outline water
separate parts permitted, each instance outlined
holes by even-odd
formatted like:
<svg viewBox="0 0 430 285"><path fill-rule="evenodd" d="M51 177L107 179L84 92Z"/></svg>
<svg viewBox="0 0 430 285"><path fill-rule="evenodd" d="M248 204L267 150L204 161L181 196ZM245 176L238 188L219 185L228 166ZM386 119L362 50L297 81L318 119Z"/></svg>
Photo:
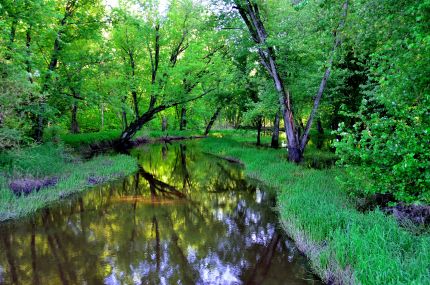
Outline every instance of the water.
<svg viewBox="0 0 430 285"><path fill-rule="evenodd" d="M276 215L272 209L274 198L272 194L255 186L247 180L239 166L200 152L197 145L187 144L145 146L133 150L131 154L138 158L141 168L139 172L120 181L101 186L38 213L32 217L0 225L0 284L236 284L320 284L311 273L305 259L278 227Z"/></svg>

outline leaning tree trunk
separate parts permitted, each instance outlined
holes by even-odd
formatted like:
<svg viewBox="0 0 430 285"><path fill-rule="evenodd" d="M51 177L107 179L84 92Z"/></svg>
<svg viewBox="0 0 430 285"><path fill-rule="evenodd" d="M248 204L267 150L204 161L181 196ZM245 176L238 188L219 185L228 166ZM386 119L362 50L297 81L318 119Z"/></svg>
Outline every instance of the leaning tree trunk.
<svg viewBox="0 0 430 285"><path fill-rule="evenodd" d="M218 107L213 115L210 120L205 130L204 134L206 137L209 133L213 125L220 113L221 109L221 107Z"/></svg>
<svg viewBox="0 0 430 285"><path fill-rule="evenodd" d="M301 139L301 146L304 150L308 141L309 133L321 99L327 84L328 79L329 79L334 60L334 57L337 49L341 44L341 33L345 25L346 20L348 11L349 0L345 0L342 6L342 17L336 30L335 31L335 37L334 42L328 62L328 65L325 71L315 98L314 101L314 105L309 116L304 133Z"/></svg>
<svg viewBox="0 0 430 285"><path fill-rule="evenodd" d="M77 118L78 106L77 102L74 102L72 107L71 116L71 126L70 130L72 134L76 134L79 133L79 126Z"/></svg>
<svg viewBox="0 0 430 285"><path fill-rule="evenodd" d="M116 148L121 149L127 148L130 144L131 139L136 133L136 132L142 128L142 126L153 119L155 115L169 108L184 104L198 99L206 95L215 89L210 89L199 95L187 100L166 105L160 105L154 108L151 103L149 108L146 112L141 115L128 126L124 129L119 138L119 139L114 142Z"/></svg>
<svg viewBox="0 0 430 285"><path fill-rule="evenodd" d="M280 122L279 111L278 111L275 116L275 118L274 123L272 136L271 145L272 148L278 148L279 146L279 134Z"/></svg>
<svg viewBox="0 0 430 285"><path fill-rule="evenodd" d="M335 33L335 40L327 67L316 96L314 100L314 104L307 122L303 135L299 136L295 125L289 91L284 84L277 66L275 48L267 43L268 36L261 18L258 4L253 1L247 1L235 0L235 7L239 12L247 27L254 41L258 45L257 48L261 61L261 63L269 73L273 80L277 91L284 120L286 134L288 142L288 154L289 160L298 163L303 159L303 153L308 141L309 132L327 82L329 77L334 58L335 51L341 43L341 31L344 26L347 14L348 4L348 0L344 0L342 17Z"/></svg>

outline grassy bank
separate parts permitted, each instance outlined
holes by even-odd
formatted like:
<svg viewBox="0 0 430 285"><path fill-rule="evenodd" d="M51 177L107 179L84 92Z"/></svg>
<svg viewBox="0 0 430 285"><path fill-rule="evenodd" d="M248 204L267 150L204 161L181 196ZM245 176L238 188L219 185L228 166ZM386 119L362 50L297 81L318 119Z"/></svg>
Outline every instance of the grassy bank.
<svg viewBox="0 0 430 285"><path fill-rule="evenodd" d="M77 148L78 147L84 147L92 144L101 143L99 142L114 140L119 138L122 130L107 130L105 131L87 133L71 134L69 133L61 134L55 137L53 136L45 138L47 141L58 140L69 146ZM168 136L188 136L201 135L201 132L197 131L185 130L184 131L174 130L163 131L151 130L144 128L136 133L135 138L158 138Z"/></svg>
<svg viewBox="0 0 430 285"><path fill-rule="evenodd" d="M121 131L119 130L110 130L106 131L96 132L91 133L69 134L70 133L60 135L59 137L61 141L68 145L75 147L97 143L104 141L113 140L119 138Z"/></svg>
<svg viewBox="0 0 430 285"><path fill-rule="evenodd" d="M260 148L257 152L242 136L239 143L233 136L224 136L223 139L212 138L202 141L206 151L218 155L233 157L244 163L247 175L278 189L278 207L282 224L287 232L296 242L298 246L309 258L316 272L327 282L350 284L427 284L430 279L430 237L426 235L417 236L398 226L394 218L386 216L378 210L366 213L357 212L353 203L337 182L336 177L343 175L340 169L334 168L323 170L316 170L294 165L286 161L285 150L276 150Z"/></svg>
<svg viewBox="0 0 430 285"><path fill-rule="evenodd" d="M43 145L7 152L0 154L0 222L10 219L18 218L32 213L54 202L64 198L72 194L80 192L95 184L115 179L119 177L127 175L137 170L137 163L135 159L129 156L123 155L107 155L99 156L87 161L82 160L60 145L48 143ZM30 181L36 181L44 179L49 177L54 177L58 182L53 186L40 189L38 192L34 191L30 194L26 196L22 195L18 196L13 193L9 186L11 182L26 179Z"/></svg>

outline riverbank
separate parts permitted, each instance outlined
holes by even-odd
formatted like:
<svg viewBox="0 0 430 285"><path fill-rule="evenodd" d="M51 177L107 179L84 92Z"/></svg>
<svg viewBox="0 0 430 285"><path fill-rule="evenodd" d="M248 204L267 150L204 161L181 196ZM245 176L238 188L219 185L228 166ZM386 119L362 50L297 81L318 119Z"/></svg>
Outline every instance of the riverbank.
<svg viewBox="0 0 430 285"><path fill-rule="evenodd" d="M69 134L69 133L58 135L56 138L50 137L46 139L51 140L57 140L62 142L67 145L77 148L82 147L86 147L93 144L100 144L104 142L113 141L119 138L121 134L121 130L107 130L105 131L95 132L89 133ZM194 131L175 131L177 130L161 132L163 131L151 131L147 129L143 129L135 134L133 141L138 141L135 143L145 143L162 142L169 139L174 140L174 138L182 138L184 139L198 137L202 137L199 131Z"/></svg>
<svg viewBox="0 0 430 285"><path fill-rule="evenodd" d="M134 157L123 155L101 155L89 160L85 160L60 144L47 143L29 148L2 153L0 157L0 222L25 216L76 193L82 192L92 186L109 181L131 174L137 170L137 162Z"/></svg>
<svg viewBox="0 0 430 285"><path fill-rule="evenodd" d="M355 204L342 189L336 178L344 174L341 169L334 167L329 169L317 170L294 165L287 161L285 150L278 150L259 148L258 151L241 137L237 139L233 136L220 139L210 138L201 143L206 151L213 154L236 159L245 165L245 170L247 175L277 189L278 205L281 221L284 229L309 259L316 273L327 283L344 284L426 284L430 277L430 237L426 235L416 235L399 226L393 217L386 216L379 209L364 213L356 210Z"/></svg>
<svg viewBox="0 0 430 285"><path fill-rule="evenodd" d="M43 144L12 151L0 153L0 222L24 217L65 198L71 195L84 191L90 187L99 184L108 182L131 174L137 170L137 160L131 156L118 154L114 155L100 154L94 157L94 152L89 146L93 144L99 144L119 137L120 131L116 130L77 134L66 134L46 137L47 142ZM187 131L181 131L161 132L144 130L138 133L135 144L166 142L189 139L200 138L195 132ZM84 159L84 157L91 157L91 159ZM87 152L92 152L89 156Z"/></svg>

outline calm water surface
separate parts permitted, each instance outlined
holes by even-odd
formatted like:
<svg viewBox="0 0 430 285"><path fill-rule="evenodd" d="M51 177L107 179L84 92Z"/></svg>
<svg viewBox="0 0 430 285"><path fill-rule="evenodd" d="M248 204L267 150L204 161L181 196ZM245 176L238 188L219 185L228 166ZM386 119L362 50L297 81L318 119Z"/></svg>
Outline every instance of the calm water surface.
<svg viewBox="0 0 430 285"><path fill-rule="evenodd" d="M305 259L278 227L276 215L273 211L274 196L258 188L245 179L242 169L238 166L200 152L196 144L147 145L133 150L131 154L138 158L140 166L139 172L120 181L101 186L38 213L32 217L0 225L0 284L230 284L320 284L311 273Z"/></svg>

